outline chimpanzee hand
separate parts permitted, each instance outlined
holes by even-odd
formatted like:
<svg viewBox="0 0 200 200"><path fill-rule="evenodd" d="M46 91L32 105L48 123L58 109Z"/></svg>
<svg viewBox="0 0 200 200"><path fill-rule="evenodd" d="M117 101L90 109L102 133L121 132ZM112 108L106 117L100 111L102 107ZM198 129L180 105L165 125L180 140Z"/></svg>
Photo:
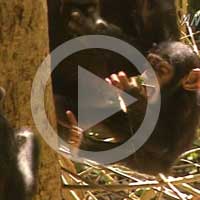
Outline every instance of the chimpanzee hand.
<svg viewBox="0 0 200 200"><path fill-rule="evenodd" d="M146 95L145 87L144 87L138 83L137 78L139 77L132 77L128 78L125 72L122 71L117 74L113 74L108 78L105 79L107 83L108 83L120 89L121 90L125 91L133 95L134 96L141 96L145 97Z"/></svg>
<svg viewBox="0 0 200 200"><path fill-rule="evenodd" d="M75 150L79 149L80 146L82 141L83 131L82 129L78 127L78 123L76 118L74 114L71 111L67 111L66 114L69 121L69 131L70 129L69 143L71 147L71 151L74 156L78 155L77 154L77 151Z"/></svg>

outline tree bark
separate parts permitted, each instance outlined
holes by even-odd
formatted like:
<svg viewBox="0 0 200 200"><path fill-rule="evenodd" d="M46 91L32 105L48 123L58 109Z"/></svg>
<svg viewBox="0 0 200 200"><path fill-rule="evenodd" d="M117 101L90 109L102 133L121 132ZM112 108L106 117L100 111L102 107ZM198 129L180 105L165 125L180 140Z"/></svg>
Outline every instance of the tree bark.
<svg viewBox="0 0 200 200"><path fill-rule="evenodd" d="M41 149L41 153L38 186L38 192L35 199L40 200L62 200L62 188L60 176L61 172L58 162L58 155L42 140L37 131L32 120L30 102L30 94L33 79L38 67L44 58L49 52L48 26L47 19L47 8L46 1L40 0L1 0L0 3L0 86L2 86L6 89L7 93L6 99L3 107L7 117L13 127L18 129L24 127L28 127L40 137ZM45 96L46 100L46 113L52 125L56 128L56 119L54 109L51 86L50 82L47 87ZM74 171L73 164L69 161L71 169ZM66 199L71 199L70 197Z"/></svg>

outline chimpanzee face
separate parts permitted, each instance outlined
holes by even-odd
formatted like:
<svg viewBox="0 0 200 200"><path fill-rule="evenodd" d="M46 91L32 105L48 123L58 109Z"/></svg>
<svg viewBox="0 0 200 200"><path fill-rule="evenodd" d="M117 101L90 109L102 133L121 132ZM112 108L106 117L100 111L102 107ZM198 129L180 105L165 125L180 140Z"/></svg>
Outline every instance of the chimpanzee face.
<svg viewBox="0 0 200 200"><path fill-rule="evenodd" d="M200 64L199 59L190 47L180 42L163 42L155 47L155 48L150 50L150 52L147 56L147 59L153 68L157 78L160 87L160 91L162 96L170 96L179 91L188 92L194 91L195 93L200 87L200 74L199 70ZM159 92L156 88L156 83L154 82L150 71L147 69L142 75L147 85L150 85L152 89L149 97L153 102L157 99Z"/></svg>
<svg viewBox="0 0 200 200"><path fill-rule="evenodd" d="M73 36L78 36L82 35L91 34L95 32L98 28L99 29L103 28L108 25L100 18L99 9L99 1L97 0L63 0L61 9L61 13L64 25L64 30L66 34L75 37Z"/></svg>
<svg viewBox="0 0 200 200"><path fill-rule="evenodd" d="M162 58L158 55L156 54L150 53L147 58L150 63L155 71L155 73L157 77L160 87L161 88L162 88L169 83L172 79L174 75L174 70L171 64L167 61Z"/></svg>
<svg viewBox="0 0 200 200"><path fill-rule="evenodd" d="M147 57L148 60L154 69L157 76L157 78L160 84L161 89L166 86L170 89L169 87L183 88L184 90L188 90L188 88L192 87L193 89L194 85L189 86L190 82L192 84L197 84L198 79L193 77L197 77L198 71L195 71L195 69L200 67L200 64L199 59L190 47L180 42L163 42L154 49L150 51L150 52ZM186 85L187 82L187 87Z"/></svg>

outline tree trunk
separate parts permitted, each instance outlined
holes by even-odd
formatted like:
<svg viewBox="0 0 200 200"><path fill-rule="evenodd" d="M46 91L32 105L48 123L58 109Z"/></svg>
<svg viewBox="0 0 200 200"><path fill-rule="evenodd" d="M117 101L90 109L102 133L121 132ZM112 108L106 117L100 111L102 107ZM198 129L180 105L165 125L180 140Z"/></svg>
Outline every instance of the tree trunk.
<svg viewBox="0 0 200 200"><path fill-rule="evenodd" d="M61 200L62 196L61 192L62 188L60 176L61 172L58 162L58 156L40 137L35 127L32 119L30 103L30 93L33 79L38 67L44 58L49 52L48 28L47 17L47 8L46 1L40 0L1 0L0 3L0 77L0 85L6 89L7 93L4 108L7 117L14 128L18 128L26 127L31 128L33 132L37 134L41 142L41 158L38 185L38 192L35 199L40 200ZM48 100L46 106L47 115L52 125L56 128L56 121L52 95L51 84L48 84L45 97ZM74 170L71 162L71 170ZM70 197L66 199L71 199Z"/></svg>

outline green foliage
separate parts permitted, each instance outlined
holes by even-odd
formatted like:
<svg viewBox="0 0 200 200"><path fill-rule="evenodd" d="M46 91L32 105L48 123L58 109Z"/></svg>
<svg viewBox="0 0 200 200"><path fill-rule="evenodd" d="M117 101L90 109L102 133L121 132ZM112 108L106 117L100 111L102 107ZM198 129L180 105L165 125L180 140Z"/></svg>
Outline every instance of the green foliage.
<svg viewBox="0 0 200 200"><path fill-rule="evenodd" d="M196 152L192 153L187 156L187 159L191 161L195 161L199 158L199 154Z"/></svg>

